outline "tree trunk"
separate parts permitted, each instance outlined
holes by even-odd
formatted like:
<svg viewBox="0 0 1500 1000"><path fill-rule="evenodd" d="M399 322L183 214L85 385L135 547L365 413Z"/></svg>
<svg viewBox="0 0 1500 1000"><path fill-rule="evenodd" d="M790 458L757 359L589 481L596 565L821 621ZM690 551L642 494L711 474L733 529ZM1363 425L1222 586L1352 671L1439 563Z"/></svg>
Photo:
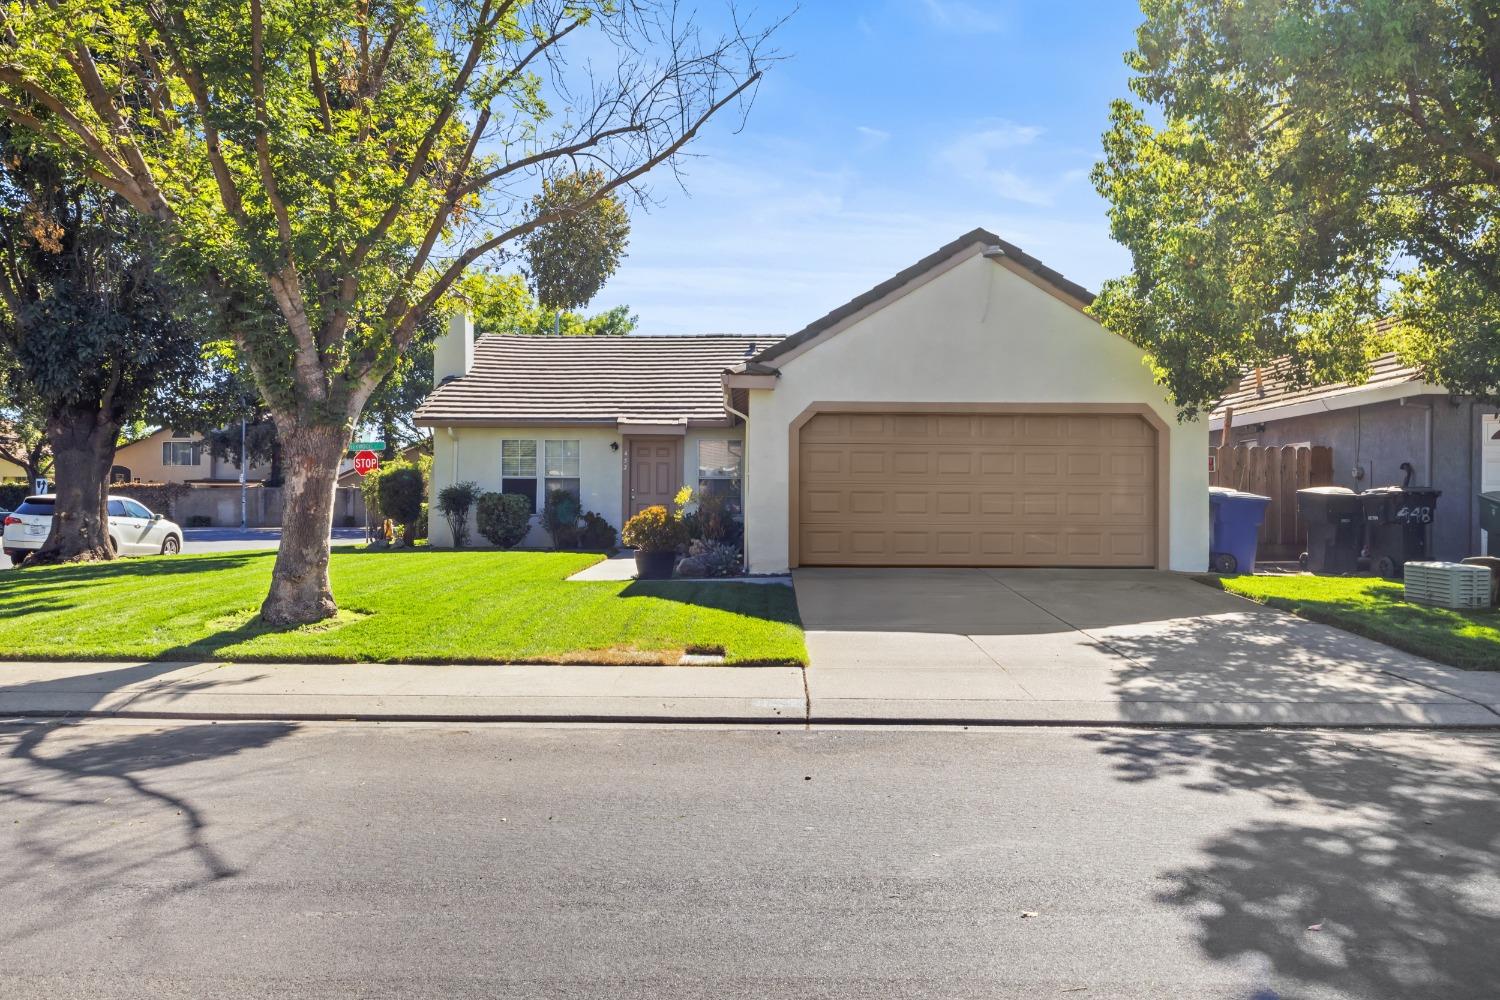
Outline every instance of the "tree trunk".
<svg viewBox="0 0 1500 1000"><path fill-rule="evenodd" d="M337 612L329 579L329 539L332 526L337 469L350 441L349 432L340 426L296 426L293 420L277 421L283 453L283 499L281 539L268 596L262 606L260 615L267 623L281 625L307 624L329 618Z"/></svg>
<svg viewBox="0 0 1500 1000"><path fill-rule="evenodd" d="M28 558L27 565L74 562L106 561L115 557L109 543L107 504L108 483L118 441L119 425L104 419L95 410L79 411L64 410L48 416L45 433L53 454L56 498L51 532L42 546Z"/></svg>

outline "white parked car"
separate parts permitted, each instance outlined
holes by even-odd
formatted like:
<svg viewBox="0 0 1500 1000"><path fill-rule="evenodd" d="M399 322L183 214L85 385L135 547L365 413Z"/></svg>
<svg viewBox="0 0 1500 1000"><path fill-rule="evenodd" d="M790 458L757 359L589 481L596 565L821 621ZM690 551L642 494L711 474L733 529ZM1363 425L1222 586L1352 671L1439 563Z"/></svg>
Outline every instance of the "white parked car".
<svg viewBox="0 0 1500 1000"><path fill-rule="evenodd" d="M107 501L109 542L117 555L131 555L178 554L182 547L182 529L176 524L152 512L135 500L125 497L110 496ZM40 548L50 532L55 498L52 493L27 497L20 507L3 518L3 551L16 565L32 550Z"/></svg>

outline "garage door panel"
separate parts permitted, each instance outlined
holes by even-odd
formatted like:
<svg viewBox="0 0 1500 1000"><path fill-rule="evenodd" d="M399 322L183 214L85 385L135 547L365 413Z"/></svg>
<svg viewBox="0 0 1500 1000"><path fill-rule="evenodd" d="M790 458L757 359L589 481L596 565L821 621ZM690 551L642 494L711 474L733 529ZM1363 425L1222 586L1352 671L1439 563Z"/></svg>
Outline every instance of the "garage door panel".
<svg viewBox="0 0 1500 1000"><path fill-rule="evenodd" d="M803 427L799 459L801 495L798 499L800 561L807 565L1053 565L1149 566L1155 561L1155 432L1141 417L1112 414L946 414L819 414Z"/></svg>

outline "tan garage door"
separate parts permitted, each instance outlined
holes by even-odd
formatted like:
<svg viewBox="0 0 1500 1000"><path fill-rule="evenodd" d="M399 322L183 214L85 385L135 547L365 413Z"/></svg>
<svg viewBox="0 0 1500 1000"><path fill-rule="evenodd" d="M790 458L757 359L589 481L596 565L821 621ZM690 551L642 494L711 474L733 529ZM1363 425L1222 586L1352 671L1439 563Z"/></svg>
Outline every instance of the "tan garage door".
<svg viewBox="0 0 1500 1000"><path fill-rule="evenodd" d="M798 556L801 565L1020 566L1084 566L1149 567L1156 561L1156 434L1139 416L1110 414L924 414L822 413L803 426L799 438Z"/></svg>

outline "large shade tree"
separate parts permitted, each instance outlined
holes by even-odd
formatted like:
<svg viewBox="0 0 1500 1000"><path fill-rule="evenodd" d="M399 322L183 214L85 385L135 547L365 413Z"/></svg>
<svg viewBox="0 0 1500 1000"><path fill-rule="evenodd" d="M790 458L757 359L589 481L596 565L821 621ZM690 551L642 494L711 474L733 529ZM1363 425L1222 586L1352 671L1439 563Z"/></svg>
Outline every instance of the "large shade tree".
<svg viewBox="0 0 1500 1000"><path fill-rule="evenodd" d="M263 294L275 301L280 322L241 333L236 346L276 421L286 464L282 540L262 615L269 623L308 623L336 612L326 565L337 467L367 401L467 268L582 205L530 208L541 178L560 176L586 164L605 175L588 199L634 192L652 169L670 162L716 113L743 108L762 72L767 34L745 31L732 17L723 33L713 33L670 0L326 0L177 0L18 0L0 10L0 112L86 160L94 179L167 227L199 271L251 298ZM592 58L574 65L565 58L575 34Z"/></svg>
<svg viewBox="0 0 1500 1000"><path fill-rule="evenodd" d="M1452 391L1500 399L1500 235L1495 224L1500 178L1500 11L1493 3L1446 0L1141 0L1146 19L1128 61L1139 106L1117 101L1094 181L1110 205L1111 233L1133 254L1133 273L1106 284L1093 308L1104 323L1144 347L1179 407L1190 413L1209 405L1231 387L1245 367L1287 358L1290 376L1303 382L1359 378L1377 352L1395 347ZM1376 322L1391 315L1400 320L1389 337L1375 336Z"/></svg>
<svg viewBox="0 0 1500 1000"><path fill-rule="evenodd" d="M158 224L132 210L116 195L86 179L16 127L0 126L0 351L11 397L40 422L55 466L56 494L51 532L27 563L110 559L105 494L122 427L155 411L165 398L188 394L197 378L200 327L182 306L178 286L163 274Z"/></svg>

